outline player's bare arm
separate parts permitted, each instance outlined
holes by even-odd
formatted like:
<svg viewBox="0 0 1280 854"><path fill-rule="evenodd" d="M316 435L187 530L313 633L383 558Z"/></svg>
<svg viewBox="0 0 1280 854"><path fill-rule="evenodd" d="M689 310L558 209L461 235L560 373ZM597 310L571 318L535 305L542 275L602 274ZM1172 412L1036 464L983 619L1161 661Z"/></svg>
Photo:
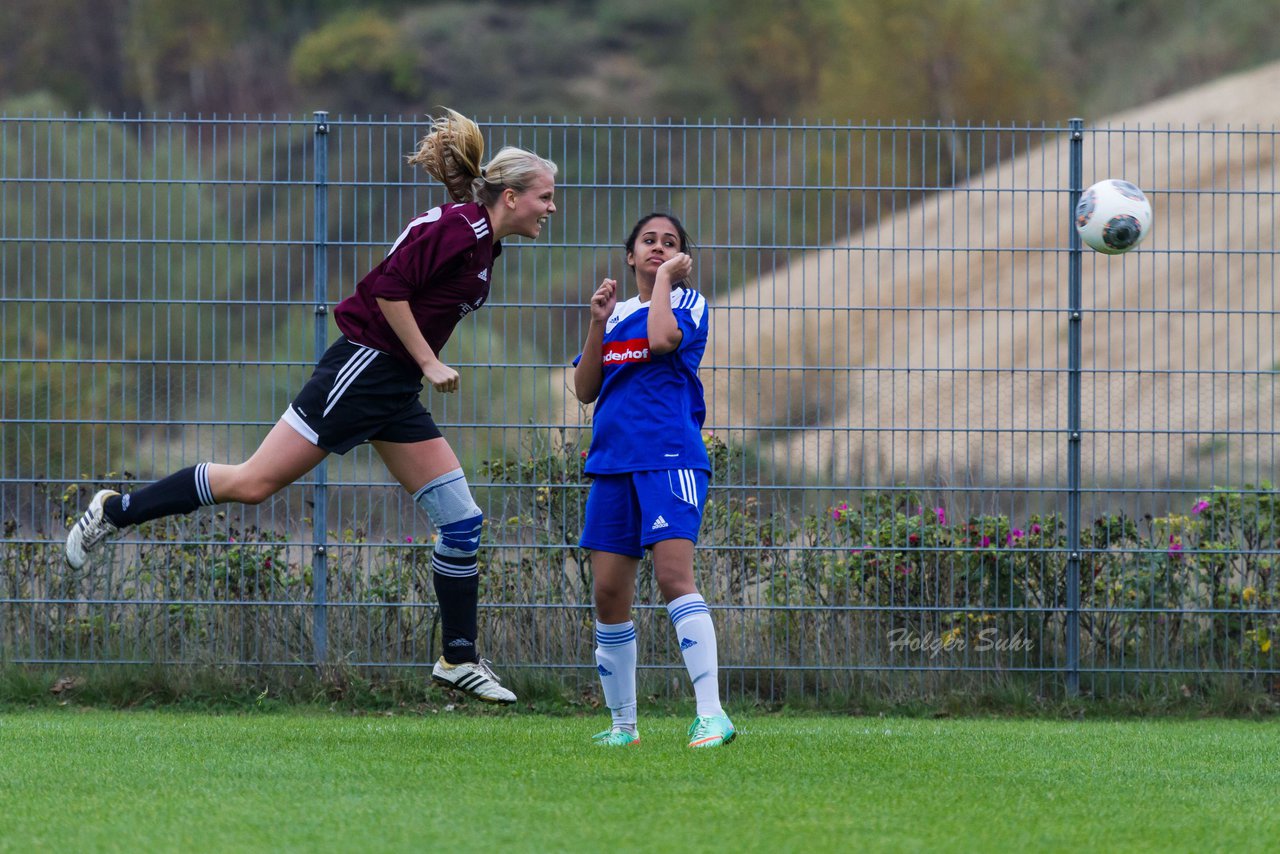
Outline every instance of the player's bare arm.
<svg viewBox="0 0 1280 854"><path fill-rule="evenodd" d="M436 391L448 394L459 389L459 375L457 371L440 361L424 337L414 317L407 301L391 301L378 297L377 303L390 326L422 371L424 377Z"/></svg>
<svg viewBox="0 0 1280 854"><path fill-rule="evenodd" d="M590 319L587 336L583 346L582 355L574 373L575 394L582 403L593 403L598 396L602 383L603 369L602 362L603 338L606 324L616 305L617 297L617 281L606 277L594 292L589 303Z"/></svg>
<svg viewBox="0 0 1280 854"><path fill-rule="evenodd" d="M656 274L649 310L647 329L651 354L660 355L677 350L683 336L671 307L671 293L674 283L684 280L692 271L692 257L681 251L663 262Z"/></svg>

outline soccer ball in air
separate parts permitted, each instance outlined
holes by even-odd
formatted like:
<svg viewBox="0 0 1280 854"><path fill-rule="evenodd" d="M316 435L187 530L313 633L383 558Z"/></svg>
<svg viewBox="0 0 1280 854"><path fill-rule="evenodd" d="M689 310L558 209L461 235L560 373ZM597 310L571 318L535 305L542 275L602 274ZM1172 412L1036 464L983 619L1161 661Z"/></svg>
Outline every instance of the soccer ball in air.
<svg viewBox="0 0 1280 854"><path fill-rule="evenodd" d="M1152 225L1152 207L1140 188L1126 180L1108 179L1094 184L1083 192L1075 212L1075 224L1082 240L1091 248L1101 253L1111 255L1124 253L1136 247L1146 236Z"/></svg>

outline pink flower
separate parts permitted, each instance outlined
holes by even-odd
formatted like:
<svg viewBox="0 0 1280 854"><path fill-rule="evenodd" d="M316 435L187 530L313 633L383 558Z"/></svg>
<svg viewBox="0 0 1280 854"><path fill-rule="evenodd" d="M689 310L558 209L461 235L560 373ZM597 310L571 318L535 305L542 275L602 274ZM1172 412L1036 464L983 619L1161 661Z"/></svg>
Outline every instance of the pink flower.
<svg viewBox="0 0 1280 854"><path fill-rule="evenodd" d="M1202 499L1195 504L1192 509L1192 513L1197 515L1208 509L1210 505L1208 501Z"/></svg>
<svg viewBox="0 0 1280 854"><path fill-rule="evenodd" d="M1033 524L1030 529L1032 534L1037 534L1041 533L1042 529L1039 524Z"/></svg>
<svg viewBox="0 0 1280 854"><path fill-rule="evenodd" d="M942 506L933 508L936 515L938 524L943 525L947 525L947 518L945 510Z"/></svg>
<svg viewBox="0 0 1280 854"><path fill-rule="evenodd" d="M982 548L988 548L991 544L991 537L983 535L980 546Z"/></svg>
<svg viewBox="0 0 1280 854"><path fill-rule="evenodd" d="M414 541L413 540L412 536L406 536L405 538L405 542L407 543L411 543Z"/></svg>
<svg viewBox="0 0 1280 854"><path fill-rule="evenodd" d="M1025 536L1025 532L1020 529L1014 528L1007 537L1006 541L1006 545L1012 545Z"/></svg>
<svg viewBox="0 0 1280 854"><path fill-rule="evenodd" d="M1172 556L1177 556L1183 550L1183 546L1177 539L1176 535L1170 535L1169 540L1168 554Z"/></svg>

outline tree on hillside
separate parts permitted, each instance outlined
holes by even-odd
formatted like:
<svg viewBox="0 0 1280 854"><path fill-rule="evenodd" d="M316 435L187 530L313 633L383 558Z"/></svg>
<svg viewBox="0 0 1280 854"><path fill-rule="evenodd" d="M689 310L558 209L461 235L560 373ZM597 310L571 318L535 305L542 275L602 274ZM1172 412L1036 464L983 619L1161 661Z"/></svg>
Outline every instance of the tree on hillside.
<svg viewBox="0 0 1280 854"><path fill-rule="evenodd" d="M0 95L19 95L48 90L71 110L86 110L101 104L110 104L114 110L139 109L142 105L127 85L128 68L123 59L122 42L128 27L125 22L128 0L102 0L94 4L92 16L85 14L86 4L80 0L6 0L0 7Z"/></svg>
<svg viewBox="0 0 1280 854"><path fill-rule="evenodd" d="M1035 62L1034 45L1022 36L1011 0L871 0L855 4L831 0L713 0L700 15L698 42L747 115L863 121L890 120L1024 120L1061 116L1063 99Z"/></svg>
<svg viewBox="0 0 1280 854"><path fill-rule="evenodd" d="M744 115L771 118L804 115L804 110L816 106L826 68L835 60L841 43L837 28L840 23L839 0L712 0L700 14L697 24L697 53L707 57Z"/></svg>
<svg viewBox="0 0 1280 854"><path fill-rule="evenodd" d="M410 103L424 93L426 82L417 72L417 52L394 21L372 10L345 12L302 38L292 53L290 67L292 77L305 91L310 92L327 108L339 112L358 112Z"/></svg>
<svg viewBox="0 0 1280 854"><path fill-rule="evenodd" d="M408 5L406 0L266 0L206 0L196 5L185 0L8 0L0 6L0 96L47 91L72 109L88 111L182 113L249 111L270 111L287 106L294 99L287 75L283 74L293 42L328 17L349 6L388 8Z"/></svg>

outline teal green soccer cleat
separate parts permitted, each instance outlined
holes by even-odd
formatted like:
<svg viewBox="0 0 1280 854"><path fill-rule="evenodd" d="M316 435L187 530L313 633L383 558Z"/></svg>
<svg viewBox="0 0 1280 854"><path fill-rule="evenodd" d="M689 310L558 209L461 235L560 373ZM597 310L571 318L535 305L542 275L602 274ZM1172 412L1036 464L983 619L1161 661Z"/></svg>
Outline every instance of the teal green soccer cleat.
<svg viewBox="0 0 1280 854"><path fill-rule="evenodd" d="M617 729L611 729L593 735L593 744L598 747L623 747L640 744L640 739L638 733L631 733L625 730Z"/></svg>
<svg viewBox="0 0 1280 854"><path fill-rule="evenodd" d="M689 748L703 748L716 747L728 744L734 740L737 733L729 718L725 715L715 716L703 716L699 715L689 728Z"/></svg>

